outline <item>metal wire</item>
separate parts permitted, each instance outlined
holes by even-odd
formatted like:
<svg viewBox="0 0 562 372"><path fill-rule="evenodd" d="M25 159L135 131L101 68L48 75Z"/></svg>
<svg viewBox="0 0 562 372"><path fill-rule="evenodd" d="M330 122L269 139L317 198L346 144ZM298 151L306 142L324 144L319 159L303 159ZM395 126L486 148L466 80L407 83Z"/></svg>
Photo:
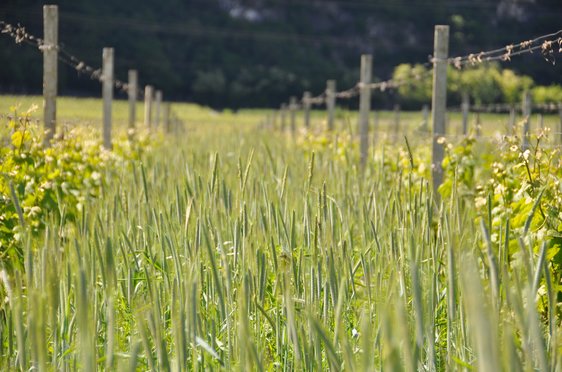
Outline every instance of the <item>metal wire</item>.
<svg viewBox="0 0 562 372"><path fill-rule="evenodd" d="M83 75L87 76L91 79L101 83L103 79L101 68L95 68L91 66L84 61L69 52L65 47L60 44L56 45L46 45L43 39L37 37L27 32L24 26L19 24L15 26L0 19L0 33L9 36L14 40L16 44L20 44L24 43L33 46L42 52L49 49L55 48L58 52L58 60L62 63L77 71L78 75ZM118 92L128 93L128 83L118 79L114 79L114 86ZM139 88L137 94L142 98L145 93Z"/></svg>
<svg viewBox="0 0 562 372"><path fill-rule="evenodd" d="M562 29L556 32L540 36L534 39L508 45L502 48L449 58L444 61L460 70L466 66L472 66L483 63L496 61L509 62L512 57L526 54L530 54L540 50L543 57L550 63L555 63L555 52L562 53ZM425 78L430 77L433 71L429 69L437 60L430 56L429 61L421 65L426 71L419 73L411 73L408 77L399 79L389 79L384 81L373 83L366 85L372 90L376 90L383 92L389 89L396 89L402 86L415 83L421 81ZM358 96L363 85L362 83L357 83L355 86L347 90L335 93L335 98L348 99ZM505 104L484 107L477 106L472 109L490 112L503 112L512 110L512 105ZM547 104L534 106L540 110L553 112L560 108L554 104ZM325 92L309 102L321 104L325 102L325 99L319 100L320 97L325 98Z"/></svg>
<svg viewBox="0 0 562 372"><path fill-rule="evenodd" d="M474 53L463 56L455 57L447 59L447 62L457 68L460 69L467 65L473 66L484 62L501 61L505 62L510 61L512 57L532 53L539 50L546 60L554 64L555 60L554 55L556 51L555 47L558 47L557 53L562 53L562 30L553 33L540 36L534 39L520 42L516 44L511 44L501 48L488 51L484 51L474 54Z"/></svg>
<svg viewBox="0 0 562 372"><path fill-rule="evenodd" d="M499 61L510 61L512 57L532 53L539 50L545 59L554 64L556 52L562 53L562 29L554 33L543 35L531 40L523 41L516 44L511 44L501 48L463 56L448 58L445 62L461 70L464 66L472 66L486 62ZM42 51L52 48L57 48L59 61L77 71L79 75L85 75L94 80L102 82L102 72L100 68L94 68L71 53L63 45L46 45L43 40L27 32L25 28L20 23L16 26L0 20L0 33L5 34L13 38L16 44L26 43L33 46ZM396 89L402 86L418 82L431 75L432 71L428 69L420 73L412 73L407 78L397 79L389 79L384 81L368 84L369 89L383 92L389 89ZM361 90L365 86L361 83L357 83L354 87L334 94L335 98L344 99L350 99L359 95ZM485 107L476 106L471 109L477 111L498 112L511 111L512 105L494 105ZM328 95L324 92L315 97L309 98L302 98L298 103L314 105L320 105L325 103ZM115 78L114 85L117 90L124 93L128 93L128 83ZM552 104L535 106L544 111L554 111L559 110L559 106ZM421 66L428 68L438 60L430 56L430 61ZM140 97L144 97L144 91L139 88L137 93Z"/></svg>

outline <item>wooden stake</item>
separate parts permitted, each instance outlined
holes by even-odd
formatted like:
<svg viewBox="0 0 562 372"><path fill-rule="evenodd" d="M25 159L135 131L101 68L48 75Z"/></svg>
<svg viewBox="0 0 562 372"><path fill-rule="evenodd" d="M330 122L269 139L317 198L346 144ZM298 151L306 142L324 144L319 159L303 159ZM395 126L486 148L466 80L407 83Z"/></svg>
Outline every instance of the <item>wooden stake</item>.
<svg viewBox="0 0 562 372"><path fill-rule="evenodd" d="M145 104L144 111L144 122L146 127L150 130L152 126L152 107L153 91L153 87L149 85L148 84L145 88L144 100Z"/></svg>
<svg viewBox="0 0 562 372"><path fill-rule="evenodd" d="M103 51L102 84L103 106L103 144L106 149L111 150L112 148L112 108L113 90L114 86L113 82L114 68L114 48L104 48Z"/></svg>
<svg viewBox="0 0 562 372"><path fill-rule="evenodd" d="M329 131L334 131L335 115L335 105L336 99L335 95L336 91L336 80L327 80L326 99L326 103L328 115L327 122L327 126Z"/></svg>
<svg viewBox="0 0 562 372"><path fill-rule="evenodd" d="M131 132L135 129L136 121L136 106L138 91L138 74L136 70L128 70L128 85L127 85L129 108L129 120L128 127Z"/></svg>
<svg viewBox="0 0 562 372"><path fill-rule="evenodd" d="M445 123L447 91L447 66L449 35L449 26L441 25L435 26L434 41L434 56L432 106L433 137L432 154L432 180L434 196L438 201L439 196L438 189L443 180L443 173L442 164L444 156L444 145L441 139L446 133Z"/></svg>
<svg viewBox="0 0 562 372"><path fill-rule="evenodd" d="M371 92L369 85L371 83L372 71L372 55L361 55L361 77L360 96L359 119L360 147L360 162L363 167L366 162L368 154L368 132L370 108Z"/></svg>
<svg viewBox="0 0 562 372"><path fill-rule="evenodd" d="M43 86L44 108L44 129L45 133L43 145L46 147L50 146L50 143L56 133L56 106L57 92L58 70L58 6L54 5L46 5L43 7L44 29L44 43L42 47L43 55Z"/></svg>

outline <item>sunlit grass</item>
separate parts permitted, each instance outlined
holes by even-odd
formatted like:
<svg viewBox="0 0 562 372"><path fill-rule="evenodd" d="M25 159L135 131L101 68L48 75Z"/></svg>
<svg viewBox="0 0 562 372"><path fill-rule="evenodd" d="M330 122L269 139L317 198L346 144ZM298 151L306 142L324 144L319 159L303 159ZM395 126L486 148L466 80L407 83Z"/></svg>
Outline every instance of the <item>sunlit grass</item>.
<svg viewBox="0 0 562 372"><path fill-rule="evenodd" d="M560 321L555 316L553 328L547 331L535 308L534 277L546 267L534 254L522 258L526 264L512 268L502 259L496 268L490 264L497 252L485 249L488 239L472 204L455 194L442 205L435 203L429 184L416 169L420 162L428 162L428 141L414 136L419 116L410 113L403 118L411 121L413 168L403 138L373 149L365 170L358 166L356 149L341 153L343 133L326 135L322 146L313 148L286 133L258 128L265 112L217 113L205 108L177 104L177 114L188 124L185 135L167 137L167 145L155 150L131 168L121 169L117 177L108 179L101 198L90 203L76 222L62 227L53 217L41 239L24 238L25 272L2 273L2 285L7 295L0 330L0 368L7 370L47 369L62 370L285 370L463 370L556 370L562 363ZM60 116L79 115L81 105L92 116L96 108L78 100L60 101ZM339 112L341 126L356 127L354 113ZM321 112L313 115L315 128L323 126ZM389 123L393 113L385 113L380 118ZM126 113L125 103L115 108Z"/></svg>

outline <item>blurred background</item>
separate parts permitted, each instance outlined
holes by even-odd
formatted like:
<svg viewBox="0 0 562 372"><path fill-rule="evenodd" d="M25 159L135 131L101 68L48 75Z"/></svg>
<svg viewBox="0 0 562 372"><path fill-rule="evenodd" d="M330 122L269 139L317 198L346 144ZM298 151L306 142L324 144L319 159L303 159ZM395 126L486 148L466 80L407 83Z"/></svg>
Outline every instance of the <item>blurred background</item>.
<svg viewBox="0 0 562 372"><path fill-rule="evenodd" d="M114 47L116 55L116 78L127 80L127 69L138 68L141 84L154 84L165 92L165 99L196 102L216 108L276 107L291 95L301 95L304 90L310 90L314 95L324 91L327 78L337 80L338 90L355 86L359 76L360 53L373 54L373 73L376 80L385 80L400 72L394 70L401 63L426 63L433 50L433 28L435 24L447 24L451 26L450 56L497 48L562 29L562 1L558 0L121 0L112 1L62 0L52 3L59 5L60 23L59 40L68 50L93 66L101 66L102 47ZM40 94L42 87L42 55L29 45L15 45L9 37L0 35L0 94ZM562 84L562 61L547 61L538 53L532 55L514 59L506 66L519 76L527 76L536 85ZM42 37L42 0L1 0L0 19L13 24L21 23L32 34ZM59 89L61 95L99 96L99 82L76 76L77 72L61 64ZM390 107L397 102L413 106L420 102L404 91L375 95L375 107ZM488 100L506 101L499 95ZM475 79L489 78L476 74Z"/></svg>

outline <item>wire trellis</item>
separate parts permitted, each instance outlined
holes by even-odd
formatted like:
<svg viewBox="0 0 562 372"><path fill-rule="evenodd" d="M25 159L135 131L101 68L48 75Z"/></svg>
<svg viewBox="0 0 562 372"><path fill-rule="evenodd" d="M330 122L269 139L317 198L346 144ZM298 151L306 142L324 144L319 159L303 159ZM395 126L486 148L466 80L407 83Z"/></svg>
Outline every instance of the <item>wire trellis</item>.
<svg viewBox="0 0 562 372"><path fill-rule="evenodd" d="M58 52L58 60L62 63L68 66L74 70L80 75L87 76L92 80L103 82L102 72L101 68L94 68L86 62L72 54L63 46L59 43L58 45L49 45L45 44L44 40L31 34L21 24L15 25L0 20L0 33L8 36L12 38L16 44L21 44L25 43L34 47L41 51L56 49ZM128 83L118 79L114 79L114 86L118 92L128 93ZM139 88L137 94L142 97L145 93Z"/></svg>
<svg viewBox="0 0 562 372"><path fill-rule="evenodd" d="M496 61L507 62L511 61L512 57L533 53L539 51L546 61L555 65L557 53L562 53L562 30L537 37L533 39L507 45L501 48L449 58L444 61L458 69ZM429 62L420 65L425 69L421 72L411 72L408 77L397 79L389 79L384 81L372 83L366 85L372 90L383 92L390 89L396 89L402 86L419 82L426 78L430 77L432 74L431 68L437 60L430 55ZM334 93L335 97L341 99L350 99L359 95L362 87L364 87L362 83L358 83L353 87L346 90ZM502 112L511 110L512 106L507 104L500 107L496 106L492 109L481 107L477 108L483 110L491 110L488 112ZM322 104L326 102L326 91L318 96L307 100L312 104ZM555 104L536 105L541 110L553 112L560 108ZM300 102L304 102L304 97Z"/></svg>

